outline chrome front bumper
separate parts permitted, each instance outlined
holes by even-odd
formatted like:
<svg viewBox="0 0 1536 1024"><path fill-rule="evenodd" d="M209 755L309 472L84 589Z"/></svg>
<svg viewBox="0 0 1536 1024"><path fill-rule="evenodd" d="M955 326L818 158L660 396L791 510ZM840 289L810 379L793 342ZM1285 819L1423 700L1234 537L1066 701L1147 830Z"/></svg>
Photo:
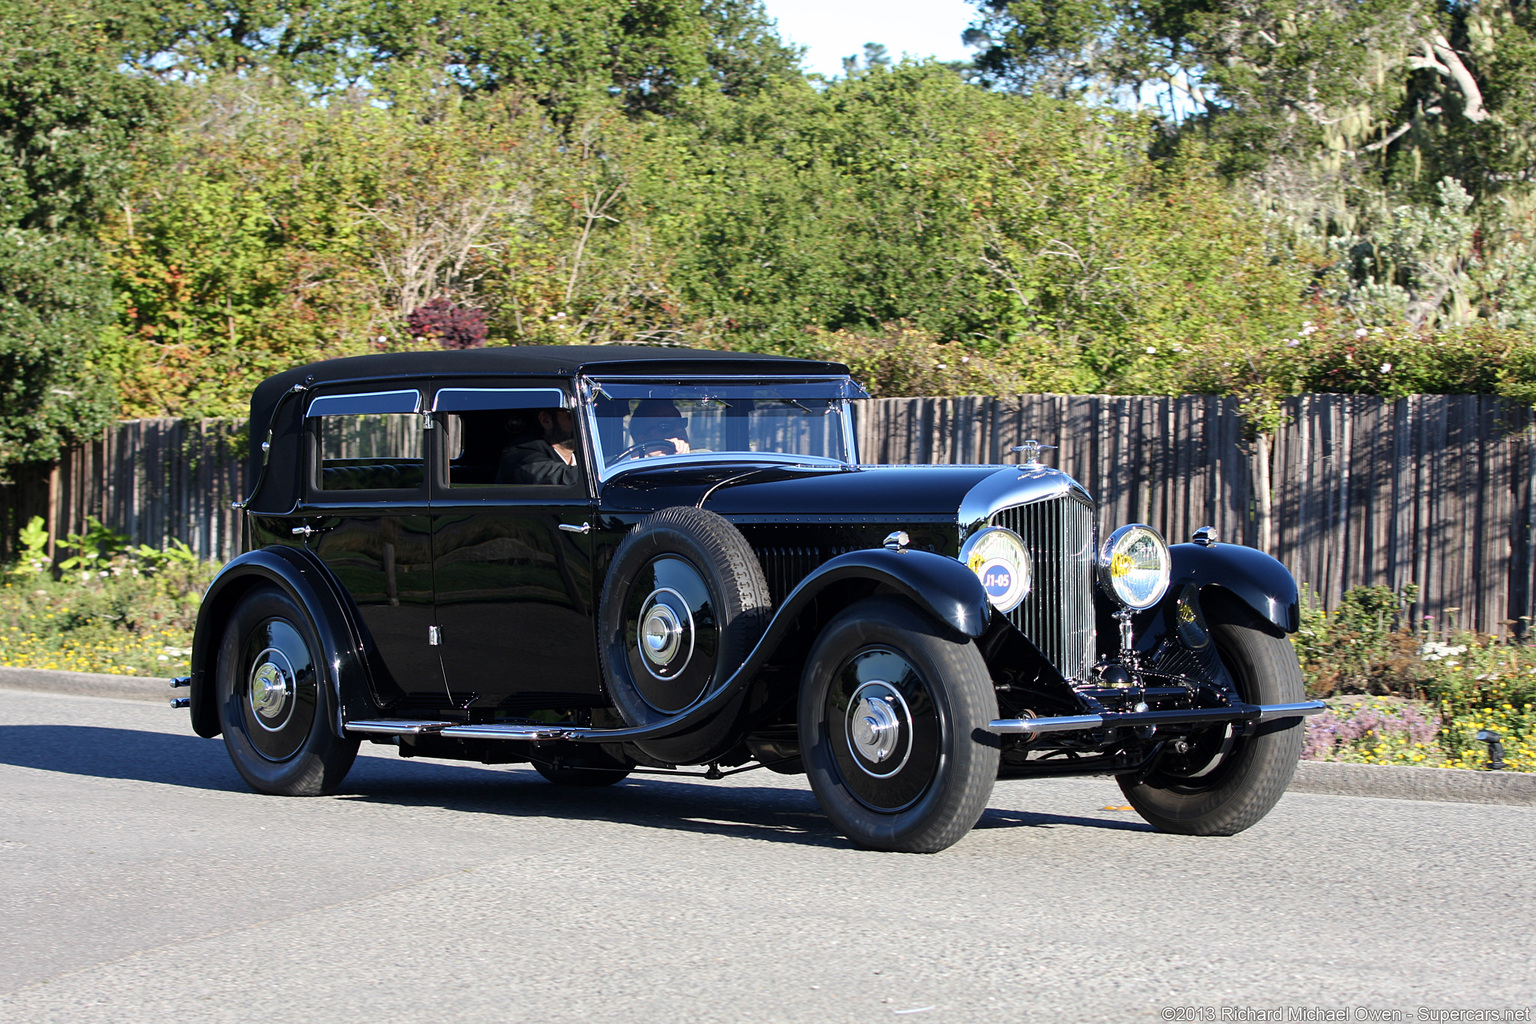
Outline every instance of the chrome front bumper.
<svg viewBox="0 0 1536 1024"><path fill-rule="evenodd" d="M1255 724L1282 719L1299 718L1320 713L1326 709L1322 701L1306 701L1294 703L1263 705L1238 704L1223 708L1133 712L1108 712L1083 715L1017 719L999 719L989 723L989 731L1001 734L1034 734L1116 728L1142 728L1168 725L1209 724L1228 722Z"/></svg>

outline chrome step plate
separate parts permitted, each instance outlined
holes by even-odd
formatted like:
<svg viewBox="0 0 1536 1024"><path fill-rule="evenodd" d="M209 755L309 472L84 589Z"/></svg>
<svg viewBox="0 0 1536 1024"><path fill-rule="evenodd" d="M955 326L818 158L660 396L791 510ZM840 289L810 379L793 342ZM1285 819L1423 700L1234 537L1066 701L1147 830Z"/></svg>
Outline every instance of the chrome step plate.
<svg viewBox="0 0 1536 1024"><path fill-rule="evenodd" d="M386 719L382 720L360 720L346 723L346 731L373 734L401 735L431 733L439 732L456 723L445 721L425 721L409 719Z"/></svg>

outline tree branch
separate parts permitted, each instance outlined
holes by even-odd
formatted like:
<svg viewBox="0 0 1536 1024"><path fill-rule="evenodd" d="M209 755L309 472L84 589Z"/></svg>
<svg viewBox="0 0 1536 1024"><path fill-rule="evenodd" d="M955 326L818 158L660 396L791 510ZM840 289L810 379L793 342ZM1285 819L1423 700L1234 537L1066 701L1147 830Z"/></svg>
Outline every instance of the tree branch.
<svg viewBox="0 0 1536 1024"><path fill-rule="evenodd" d="M1464 117L1475 123L1485 120L1489 115L1484 107L1480 88L1475 77L1443 35L1437 32L1432 37L1420 40L1421 54L1409 54L1408 65L1415 69L1432 70L1448 78L1462 96Z"/></svg>

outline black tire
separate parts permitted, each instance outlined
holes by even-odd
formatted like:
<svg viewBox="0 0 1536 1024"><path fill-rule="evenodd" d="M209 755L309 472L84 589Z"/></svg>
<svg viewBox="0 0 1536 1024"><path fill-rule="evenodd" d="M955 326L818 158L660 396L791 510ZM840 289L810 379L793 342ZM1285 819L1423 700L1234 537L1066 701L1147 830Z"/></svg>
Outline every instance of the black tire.
<svg viewBox="0 0 1536 1024"><path fill-rule="evenodd" d="M325 795L335 791L352 765L360 743L336 736L330 721L335 712L334 697L314 631L306 614L293 599L276 587L262 585L243 595L221 639L216 676L217 707L227 750L239 774L259 793L293 796Z"/></svg>
<svg viewBox="0 0 1536 1024"><path fill-rule="evenodd" d="M762 571L746 539L728 521L713 513L693 507L675 507L659 511L638 523L616 550L599 603L599 640L604 680L611 700L629 726L645 727L683 712L731 676L758 640L767 622L770 600ZM649 754L669 763L699 763L716 757L737 740L731 715L715 716L700 732L638 744Z"/></svg>
<svg viewBox="0 0 1536 1024"><path fill-rule="evenodd" d="M1195 737L1190 753L1172 763L1165 759L1156 772L1140 783L1123 776L1118 780L1125 797L1143 818L1160 831L1188 835L1232 835L1251 827L1265 816L1281 798L1294 775L1304 738L1302 718L1265 723L1254 736L1238 736L1230 725L1211 730L1203 737ZM1217 648L1244 701L1257 704L1290 703L1304 700L1303 680L1294 648L1286 637L1257 624L1242 625L1213 623L1212 632Z"/></svg>
<svg viewBox="0 0 1536 1024"><path fill-rule="evenodd" d="M838 614L820 633L806 662L799 697L798 716L801 753L813 791L829 819L855 844L871 849L931 854L953 845L973 828L987 806L998 771L999 750L976 737L998 713L995 693L985 662L974 644L955 638L903 599L876 596L858 602Z"/></svg>

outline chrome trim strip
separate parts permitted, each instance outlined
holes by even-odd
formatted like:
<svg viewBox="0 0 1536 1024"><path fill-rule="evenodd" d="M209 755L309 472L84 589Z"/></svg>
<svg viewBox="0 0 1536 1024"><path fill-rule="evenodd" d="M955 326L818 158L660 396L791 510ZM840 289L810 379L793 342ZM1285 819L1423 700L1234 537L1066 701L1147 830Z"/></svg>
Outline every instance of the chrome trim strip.
<svg viewBox="0 0 1536 1024"><path fill-rule="evenodd" d="M346 731L353 732L375 734L399 735L432 733L438 732L456 723L441 721L425 721L406 719L385 719L383 720L362 720L346 723Z"/></svg>

